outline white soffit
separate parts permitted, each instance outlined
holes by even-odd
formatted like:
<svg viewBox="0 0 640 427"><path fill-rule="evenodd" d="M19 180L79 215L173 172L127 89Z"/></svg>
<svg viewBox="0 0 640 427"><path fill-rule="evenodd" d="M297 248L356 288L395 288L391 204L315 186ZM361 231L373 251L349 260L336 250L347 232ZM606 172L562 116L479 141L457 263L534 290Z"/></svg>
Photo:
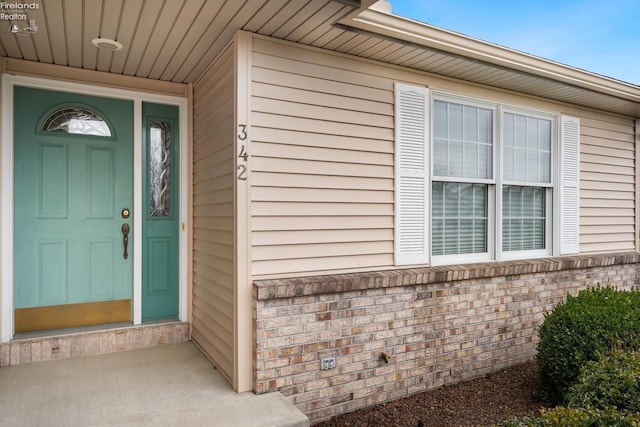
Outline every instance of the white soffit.
<svg viewBox="0 0 640 427"><path fill-rule="evenodd" d="M346 31L334 28L333 23L361 6L358 0L173 0L169 1L115 0L42 0L38 7L25 12L28 20L34 19L38 30L30 35L9 33L11 21L0 21L0 56L47 64L52 64L180 83L191 83L197 79L231 40L238 29L310 45L320 45ZM109 39L123 46L121 50L100 50L91 42L95 39Z"/></svg>

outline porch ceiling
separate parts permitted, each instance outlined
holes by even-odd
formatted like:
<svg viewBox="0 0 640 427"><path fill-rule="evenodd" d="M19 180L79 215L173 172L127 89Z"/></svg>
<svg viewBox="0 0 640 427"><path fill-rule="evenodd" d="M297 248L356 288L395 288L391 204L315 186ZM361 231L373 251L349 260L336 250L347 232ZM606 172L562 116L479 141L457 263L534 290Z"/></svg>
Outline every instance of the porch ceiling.
<svg viewBox="0 0 640 427"><path fill-rule="evenodd" d="M202 74L239 29L273 37L489 86L632 116L640 117L640 87L549 61L393 15L388 4L381 2L368 9L376 0L40 0L38 9L28 11L29 18L35 19L38 31L31 35L9 35L10 21L0 19L0 56L179 83L192 83ZM93 38L107 38L116 40L124 46L122 50L114 52L97 49L92 43Z"/></svg>
<svg viewBox="0 0 640 427"><path fill-rule="evenodd" d="M321 46L345 31L332 28L333 23L359 7L360 2L355 0L40 0L38 9L12 11L4 10L5 13L27 13L30 19L35 19L38 31L30 35L8 33L12 21L0 20L0 54L6 57L173 82L186 83L194 82L205 70L224 46L231 40L235 31L239 29L311 45ZM91 43L94 38L109 38L123 44L123 49L115 52L98 49ZM28 21L18 21L19 27L24 27ZM32 3L32 0L17 0L22 3Z"/></svg>

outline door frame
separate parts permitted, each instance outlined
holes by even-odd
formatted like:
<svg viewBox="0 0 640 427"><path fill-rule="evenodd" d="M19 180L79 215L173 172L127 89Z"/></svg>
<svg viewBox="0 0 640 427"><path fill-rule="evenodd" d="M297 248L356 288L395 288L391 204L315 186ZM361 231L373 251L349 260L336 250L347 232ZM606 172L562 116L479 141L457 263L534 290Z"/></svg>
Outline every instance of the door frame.
<svg viewBox="0 0 640 427"><path fill-rule="evenodd" d="M132 101L134 109L133 138L133 217L133 245L132 249L133 269L133 286L132 317L134 326L142 324L142 248L143 200L142 177L144 172L142 161L142 134L143 130L142 102L162 103L178 106L180 126L179 143L179 217L179 320L184 322L188 320L187 263L188 234L187 230L188 216L188 99L180 97L78 83L28 76L3 74L2 79L2 111L1 172L2 196L0 202L1 211L0 240L1 300L1 325L0 342L10 342L14 335L14 306L13 299L14 259L13 248L14 236L13 227L14 171L13 142L13 86L21 86L75 93L79 93L106 98L114 98Z"/></svg>

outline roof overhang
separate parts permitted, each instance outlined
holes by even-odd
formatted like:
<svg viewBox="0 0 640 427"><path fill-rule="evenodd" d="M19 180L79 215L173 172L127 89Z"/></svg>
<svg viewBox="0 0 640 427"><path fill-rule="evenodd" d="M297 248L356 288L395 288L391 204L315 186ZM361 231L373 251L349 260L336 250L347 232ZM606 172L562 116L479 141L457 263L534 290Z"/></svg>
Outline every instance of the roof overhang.
<svg viewBox="0 0 640 427"><path fill-rule="evenodd" d="M364 36L377 37L397 46L397 53L402 46L412 49L406 49L404 54L390 55L379 60L471 82L593 108L636 117L640 116L640 86L634 85L480 40L392 14L390 4L385 1L381 1L371 7L352 14L340 20L337 25L346 30L356 32ZM387 51L392 52L393 48L386 47Z"/></svg>
<svg viewBox="0 0 640 427"><path fill-rule="evenodd" d="M9 33L10 21L0 22L0 56L17 61L27 61L35 66L59 66L175 83L194 83L228 45L236 31L242 30L297 43L495 88L634 117L640 117L640 87L445 30L391 13L390 3L384 0L257 0L235 1L187 0L183 2L165 2L162 7L146 2L118 2L110 0L75 1L71 3L47 0L46 5L30 11L27 18L36 20L37 32L15 35ZM99 50L90 40L104 38L115 40L124 47L119 50Z"/></svg>

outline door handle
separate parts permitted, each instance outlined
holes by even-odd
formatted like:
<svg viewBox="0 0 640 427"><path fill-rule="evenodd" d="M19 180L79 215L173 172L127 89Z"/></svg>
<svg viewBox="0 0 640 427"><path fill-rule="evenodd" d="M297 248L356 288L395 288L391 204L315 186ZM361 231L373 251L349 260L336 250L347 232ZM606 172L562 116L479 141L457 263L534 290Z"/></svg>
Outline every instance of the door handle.
<svg viewBox="0 0 640 427"><path fill-rule="evenodd" d="M128 258L128 239L129 241L128 235L130 231L130 226L126 223L125 222L122 226L121 230L123 234L124 251L123 256L125 260Z"/></svg>

